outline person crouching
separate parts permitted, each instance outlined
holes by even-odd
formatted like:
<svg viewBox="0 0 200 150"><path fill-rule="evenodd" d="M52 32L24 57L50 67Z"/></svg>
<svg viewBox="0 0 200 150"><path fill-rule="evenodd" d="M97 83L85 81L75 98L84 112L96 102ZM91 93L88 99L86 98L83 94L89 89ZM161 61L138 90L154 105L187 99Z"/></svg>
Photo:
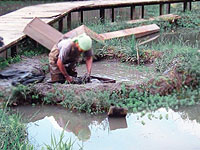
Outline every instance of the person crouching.
<svg viewBox="0 0 200 150"><path fill-rule="evenodd" d="M91 73L91 71L93 60L92 55L93 57L92 44L92 40L89 36L85 34L82 34L74 38L69 38L63 39L53 46L53 47L49 55L49 61L51 78L51 82L55 82L66 81L69 83L73 83L73 77L77 77L76 66L77 63L82 53L86 59L86 64L87 72L85 76L89 77Z"/></svg>

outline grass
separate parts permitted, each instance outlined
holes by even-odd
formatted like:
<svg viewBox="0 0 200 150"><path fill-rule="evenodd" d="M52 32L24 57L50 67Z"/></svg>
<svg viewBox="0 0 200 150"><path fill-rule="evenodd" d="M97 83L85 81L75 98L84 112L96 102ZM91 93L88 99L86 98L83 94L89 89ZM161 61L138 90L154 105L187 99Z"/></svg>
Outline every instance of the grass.
<svg viewBox="0 0 200 150"><path fill-rule="evenodd" d="M103 91L99 92L95 91L90 91L77 95L72 91L68 91L64 93L62 91L62 98L64 99L60 104L69 109L74 111L85 112L93 114L102 113L107 112L110 106L112 105L120 107L128 108L129 112L131 112L152 111L156 110L162 107L168 108L177 109L181 107L189 106L197 104L199 104L200 92L200 88L194 89L187 88L183 88L179 91L175 91L170 95L165 96L161 96L158 94L153 95L147 92L140 92L136 90L127 88L125 85L122 85L121 90L117 91ZM50 98L49 101L53 101Z"/></svg>
<svg viewBox="0 0 200 150"><path fill-rule="evenodd" d="M193 46L196 45L196 44L193 45L187 44L181 39L184 38L180 35L176 41L176 42L169 41L165 42L162 41L162 38L158 43L147 47L147 49L152 49L163 52L163 56L157 59L156 60L155 62L156 68L158 71L163 72L173 67L173 66L177 66L178 70L181 71L187 72L190 74L195 74L198 78L200 74L200 68L198 67L200 64L200 53L196 50L198 50L198 48Z"/></svg>
<svg viewBox="0 0 200 150"><path fill-rule="evenodd" d="M63 129L61 133L58 141L57 141L55 136L53 135L51 135L51 143L50 145L46 144L45 145L45 149L50 150L73 150L73 146L74 142L72 142L70 138L69 142L68 140L66 141L64 141L64 132L68 124L68 122Z"/></svg>
<svg viewBox="0 0 200 150"><path fill-rule="evenodd" d="M6 110L0 109L0 145L0 149L5 150L32 150L33 148L34 147L29 144L28 143L26 137L27 135L26 130L26 126L23 124L21 119L18 115L14 114L9 114Z"/></svg>
<svg viewBox="0 0 200 150"><path fill-rule="evenodd" d="M27 138L26 126L23 122L23 121L19 115L9 113L9 111L4 109L0 109L0 149L3 150L35 150L36 148L31 144L29 142ZM75 143L70 140L65 141L63 140L64 136L64 130L63 130L58 141L56 140L55 136L52 135L51 138L51 143L50 145L46 145L41 149L52 150L73 150L73 144Z"/></svg>

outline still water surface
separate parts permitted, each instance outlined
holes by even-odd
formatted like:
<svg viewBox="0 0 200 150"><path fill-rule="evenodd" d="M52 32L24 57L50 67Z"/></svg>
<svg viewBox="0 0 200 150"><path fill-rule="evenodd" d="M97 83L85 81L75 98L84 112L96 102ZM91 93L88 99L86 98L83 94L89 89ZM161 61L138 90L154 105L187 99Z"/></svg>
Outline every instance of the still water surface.
<svg viewBox="0 0 200 150"><path fill-rule="evenodd" d="M124 118L108 118L106 114L95 116L77 113L72 113L61 107L55 106L21 106L16 109L20 114L23 114L23 118L25 119L28 126L27 130L28 132L28 137L31 143L35 145L39 150L45 144L50 144L52 135L56 137L58 142L61 133L64 129L64 140L70 140L75 141L73 148L76 150L81 147L85 150L100 150L104 149L109 150L159 150L196 150L200 149L200 106L194 106L182 110L176 111L170 109L168 110L162 108L157 111L152 113L148 113L142 117L140 113L136 114L130 113Z"/></svg>

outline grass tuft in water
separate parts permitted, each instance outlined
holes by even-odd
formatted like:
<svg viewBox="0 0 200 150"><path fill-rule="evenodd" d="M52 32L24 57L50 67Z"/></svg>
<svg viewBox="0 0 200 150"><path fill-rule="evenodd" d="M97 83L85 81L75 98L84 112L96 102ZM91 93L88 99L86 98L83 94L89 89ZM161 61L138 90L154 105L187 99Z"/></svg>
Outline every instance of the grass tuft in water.
<svg viewBox="0 0 200 150"><path fill-rule="evenodd" d="M58 142L56 139L55 135L51 135L51 144L49 145L45 144L45 149L50 150L72 150L73 148L73 144L75 143L70 140L72 139L70 139L66 141L64 141L64 132L68 124L68 122L65 127L65 129L64 127L61 133Z"/></svg>

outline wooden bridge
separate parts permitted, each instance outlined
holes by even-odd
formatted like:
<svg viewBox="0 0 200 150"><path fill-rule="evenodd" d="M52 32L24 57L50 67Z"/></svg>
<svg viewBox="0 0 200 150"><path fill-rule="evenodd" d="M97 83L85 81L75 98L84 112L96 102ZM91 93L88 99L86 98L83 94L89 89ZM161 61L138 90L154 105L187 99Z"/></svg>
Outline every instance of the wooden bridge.
<svg viewBox="0 0 200 150"><path fill-rule="evenodd" d="M67 2L63 2L47 4L36 5L23 8L5 15L0 16L0 35L3 39L4 45L0 49L0 56L7 57L11 56L12 57L17 54L17 47L18 43L26 37L23 31L27 24L32 21L33 18L37 17L46 23L51 24L58 22L59 31L63 31L63 21L64 17L67 17L67 29L71 30L71 23L72 19L71 14L74 12L79 12L79 18L82 24L83 23L84 11L93 10L99 10L99 17L102 22L104 22L105 14L105 9L111 9L111 19L113 23L115 18L114 10L115 8L124 7L130 7L130 20L134 20L134 15L136 11L136 6L141 6L141 18L144 18L144 6L147 5L155 5L155 4L159 5L159 14L162 15L164 14L164 6L166 5L168 15L170 12L170 4L175 3L183 3L183 12L187 9L192 9L192 2L199 1L199 0L191 1L193 0L125 0L121 1L117 0L112 0L106 1L100 0L98 1L87 1Z"/></svg>

